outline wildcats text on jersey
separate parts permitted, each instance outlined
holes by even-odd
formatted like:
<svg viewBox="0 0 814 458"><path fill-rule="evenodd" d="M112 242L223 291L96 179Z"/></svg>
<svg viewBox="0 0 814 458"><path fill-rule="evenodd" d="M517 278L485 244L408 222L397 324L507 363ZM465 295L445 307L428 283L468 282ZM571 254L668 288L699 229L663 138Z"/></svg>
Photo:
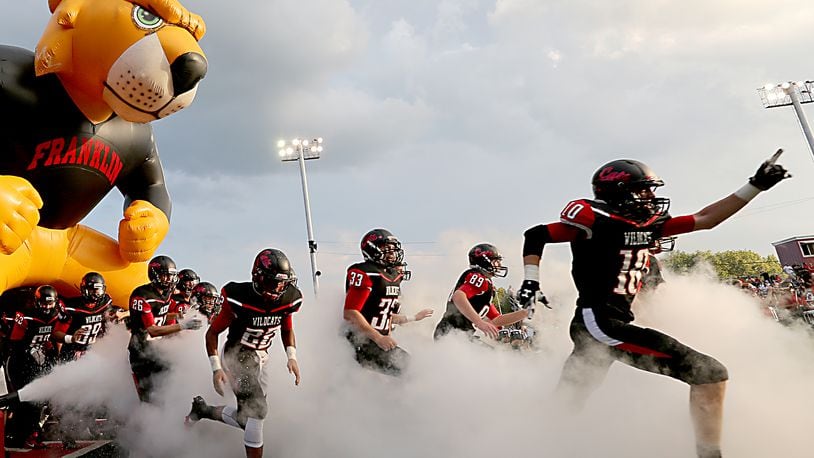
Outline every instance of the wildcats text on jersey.
<svg viewBox="0 0 814 458"><path fill-rule="evenodd" d="M256 327L262 327L273 326L275 327L280 325L282 317L280 316L268 316L264 317L252 317L252 325Z"/></svg>
<svg viewBox="0 0 814 458"><path fill-rule="evenodd" d="M652 232L644 232L639 231L635 232L624 232L625 245L630 246L650 245L652 240Z"/></svg>
<svg viewBox="0 0 814 458"><path fill-rule="evenodd" d="M385 295L388 296L400 296L400 286L396 285L388 285L387 287L386 285L386 290Z"/></svg>

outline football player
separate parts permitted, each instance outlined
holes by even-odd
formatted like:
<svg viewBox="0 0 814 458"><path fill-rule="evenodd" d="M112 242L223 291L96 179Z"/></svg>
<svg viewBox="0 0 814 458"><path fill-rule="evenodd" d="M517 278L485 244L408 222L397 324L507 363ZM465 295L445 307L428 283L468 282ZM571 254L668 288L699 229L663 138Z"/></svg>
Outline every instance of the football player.
<svg viewBox="0 0 814 458"><path fill-rule="evenodd" d="M213 374L213 386L220 395L224 395L224 386L228 380L237 399L237 406L209 406L201 396L193 398L191 410L186 420L189 425L203 418L222 422L244 430L244 442L246 457L263 457L263 422L267 413L266 386L267 377L265 366L274 335L279 331L287 358L287 368L294 377L294 385L299 385L301 379L296 354L296 346L292 315L300 309L302 302L302 293L296 286L297 277L286 255L280 250L268 248L261 251L254 260L251 282L230 282L222 288L223 306L206 333L206 348ZM218 354L218 336L229 329L221 358Z"/></svg>
<svg viewBox="0 0 814 458"><path fill-rule="evenodd" d="M212 284L208 282L199 282L194 288L192 294L192 307L206 317L210 324L222 309L223 298L217 288Z"/></svg>
<svg viewBox="0 0 814 458"><path fill-rule="evenodd" d="M400 289L402 281L409 280L411 273L407 270L404 261L404 252L399 241L390 231L383 229L374 229L365 234L361 242L361 250L365 261L351 265L347 270L346 285L346 294L343 316L348 325L346 336L354 348L356 361L363 366L390 375L399 376L409 363L409 354L401 348L391 334L393 326L421 320L432 315L433 310L425 309L412 316L400 313Z"/></svg>
<svg viewBox="0 0 814 458"><path fill-rule="evenodd" d="M48 373L56 362L57 351L53 337L53 332L60 320L64 320L62 314L62 305L55 288L49 285L43 285L36 288L29 306L16 313L9 338L10 350L6 365L8 390L11 393L19 390L37 378ZM14 406L13 412L6 428L8 440L6 445L10 447L44 448L41 437L40 419L45 407L42 403L22 402Z"/></svg>
<svg viewBox="0 0 814 458"><path fill-rule="evenodd" d="M540 296L539 265L545 243L570 242L573 258L572 275L578 291L577 308L570 327L573 350L565 363L558 388L559 393L577 405L581 404L600 384L613 361L619 361L643 370L672 377L690 385L690 410L695 429L698 457L721 457L720 442L725 383L728 378L727 369L718 361L687 346L664 333L630 324L634 320L631 304L639 290L650 250L659 238L713 228L734 214L759 194L790 176L784 168L774 163L783 150L779 150L773 157L763 163L744 186L732 194L691 215L672 217L668 214L669 199L655 196L655 190L664 183L648 166L636 160L615 160L604 165L595 172L592 180L594 199L575 200L567 204L561 213L559 222L536 226L526 231L523 252L526 277L517 295L521 303L530 303Z"/></svg>
<svg viewBox="0 0 814 458"><path fill-rule="evenodd" d="M488 337L494 339L498 338L499 328L519 322L531 316L532 307L515 311L502 315L492 303L495 291L492 281L492 277L505 277L509 269L501 264L503 259L495 245L482 242L470 249L468 256L470 267L461 274L448 300L445 314L436 327L434 334L436 340L456 329L468 334L473 337L476 329L481 331Z"/></svg>
<svg viewBox="0 0 814 458"><path fill-rule="evenodd" d="M129 306L131 339L128 347L130 364L139 399L143 402L150 402L155 385L155 379L168 368L166 364L153 346L152 340L188 329L198 329L203 325L202 320L194 317L172 325L166 323L170 311L174 306L174 302L171 298L178 280L178 274L175 262L167 256L160 255L153 258L148 265L148 277L150 282L137 288L131 293Z"/></svg>
<svg viewBox="0 0 814 458"><path fill-rule="evenodd" d="M80 285L81 296L64 299L64 315L66 319L57 326L54 332L54 337L57 342L63 342L60 351L60 360L66 362L75 360L85 353L96 340L104 334L107 314L113 300L106 292L106 285L103 276L96 272L88 272L82 279Z"/></svg>
<svg viewBox="0 0 814 458"><path fill-rule="evenodd" d="M184 314L192 308L192 294L195 287L200 281L198 274L193 270L188 268L178 271L178 281L175 292L172 297L175 304L174 308L171 312L172 316L169 318L168 323L173 323L178 319L183 318Z"/></svg>

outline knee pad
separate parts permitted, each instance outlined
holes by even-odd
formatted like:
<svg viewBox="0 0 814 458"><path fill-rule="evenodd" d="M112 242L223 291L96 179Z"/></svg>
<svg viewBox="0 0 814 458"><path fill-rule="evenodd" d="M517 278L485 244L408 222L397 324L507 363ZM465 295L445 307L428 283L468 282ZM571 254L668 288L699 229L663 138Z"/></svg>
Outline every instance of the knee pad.
<svg viewBox="0 0 814 458"><path fill-rule="evenodd" d="M238 421L237 413L237 409L233 407L229 406L224 406L221 413L222 421L228 425L242 429L245 426Z"/></svg>
<svg viewBox="0 0 814 458"><path fill-rule="evenodd" d="M692 385L697 385L722 382L728 380L728 370L723 364L714 358L706 355L702 355L696 362L695 367L689 380L685 380Z"/></svg>
<svg viewBox="0 0 814 458"><path fill-rule="evenodd" d="M263 446L263 420L261 419L251 417L247 419L244 435L244 445L253 448L259 448Z"/></svg>

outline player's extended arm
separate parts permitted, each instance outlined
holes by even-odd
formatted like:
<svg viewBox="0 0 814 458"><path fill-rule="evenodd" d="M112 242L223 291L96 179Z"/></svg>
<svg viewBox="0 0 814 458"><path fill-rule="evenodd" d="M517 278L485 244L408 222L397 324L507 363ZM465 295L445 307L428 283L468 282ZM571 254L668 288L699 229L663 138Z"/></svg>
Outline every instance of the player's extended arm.
<svg viewBox="0 0 814 458"><path fill-rule="evenodd" d="M287 358L287 370L295 377L295 385L300 385L301 377L296 355L296 343L295 334L290 322L290 314L287 318L288 326L283 326L281 330L281 337L285 350Z"/></svg>
<svg viewBox="0 0 814 458"><path fill-rule="evenodd" d="M391 323L398 325L403 325L410 322L416 321L420 321L433 315L434 311L435 310L427 308L429 309L423 309L421 310L413 316L405 314L393 314L391 317Z"/></svg>
<svg viewBox="0 0 814 458"><path fill-rule="evenodd" d="M506 314L502 314L490 322L496 326L502 327L510 325L518 322L528 318L532 309L529 308L520 310Z"/></svg>
<svg viewBox="0 0 814 458"><path fill-rule="evenodd" d="M452 294L452 301L460 313L465 317L478 329L491 338L496 338L499 332L497 326L491 322L483 319L480 316L474 309L464 292L459 289Z"/></svg>
<svg viewBox="0 0 814 458"><path fill-rule="evenodd" d="M750 177L748 183L732 194L720 200L709 205L693 215L694 221L693 230L701 230L713 228L736 213L761 192L771 188L782 180L791 176L781 165L775 163L783 150L779 149L771 158L761 164L754 176ZM666 233L663 235L676 235L676 233Z"/></svg>
<svg viewBox="0 0 814 458"><path fill-rule="evenodd" d="M577 240L581 233L577 227L558 222L536 226L529 229L524 233L523 258L524 268L524 280L517 294L517 298L521 305L528 306L534 302L537 294L540 290L539 283L539 266L545 244ZM543 295L542 302L547 302Z"/></svg>
<svg viewBox="0 0 814 458"><path fill-rule="evenodd" d="M362 334L375 342L378 338L382 337L378 330L372 327L358 310L352 309L345 309L343 312L343 318L351 324L354 329L362 333Z"/></svg>
<svg viewBox="0 0 814 458"><path fill-rule="evenodd" d="M226 375L223 369L217 349L219 335L228 328L235 316L228 302L224 301L221 311L215 318L205 334L205 345L210 364L213 374L213 386L217 393L224 396L224 387L227 381Z"/></svg>

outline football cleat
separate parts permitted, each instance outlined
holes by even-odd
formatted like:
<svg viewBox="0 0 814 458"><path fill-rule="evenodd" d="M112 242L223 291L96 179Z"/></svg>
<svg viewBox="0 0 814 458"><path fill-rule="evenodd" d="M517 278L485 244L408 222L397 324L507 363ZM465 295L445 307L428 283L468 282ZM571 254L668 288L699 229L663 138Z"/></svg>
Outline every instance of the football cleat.
<svg viewBox="0 0 814 458"><path fill-rule="evenodd" d="M209 418L211 413L211 408L201 396L195 396L192 401L192 406L190 412L185 418L185 426L190 427L203 418Z"/></svg>

